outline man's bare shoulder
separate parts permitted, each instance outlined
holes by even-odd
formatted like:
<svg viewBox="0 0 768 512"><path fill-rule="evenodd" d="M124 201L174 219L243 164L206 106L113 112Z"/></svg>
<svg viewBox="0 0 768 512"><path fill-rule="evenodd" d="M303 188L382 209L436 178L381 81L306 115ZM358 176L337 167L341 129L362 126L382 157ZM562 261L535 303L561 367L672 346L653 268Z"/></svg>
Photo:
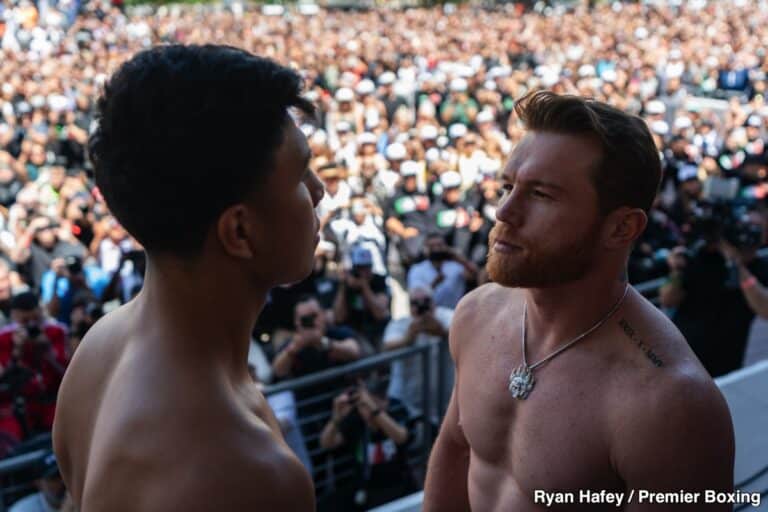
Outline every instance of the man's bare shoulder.
<svg viewBox="0 0 768 512"><path fill-rule="evenodd" d="M520 290L507 288L495 283L487 283L472 290L462 297L454 312L450 330L450 343L452 355L456 356L462 344L473 337L467 335L487 327L492 318L513 308L521 294Z"/></svg>
<svg viewBox="0 0 768 512"><path fill-rule="evenodd" d="M701 366L684 360L679 362L672 360L648 373L638 384L635 397L625 400L623 405L618 405L613 424L612 452L615 466L623 479L630 485L652 488L718 489L727 490L732 486L734 454L734 437L732 421L728 405L716 384Z"/></svg>

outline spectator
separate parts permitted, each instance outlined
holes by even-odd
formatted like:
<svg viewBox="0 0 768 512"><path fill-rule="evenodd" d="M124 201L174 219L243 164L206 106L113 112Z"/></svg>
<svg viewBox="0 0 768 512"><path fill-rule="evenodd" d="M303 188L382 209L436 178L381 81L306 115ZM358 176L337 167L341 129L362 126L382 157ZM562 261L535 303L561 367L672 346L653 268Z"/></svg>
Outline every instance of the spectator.
<svg viewBox="0 0 768 512"><path fill-rule="evenodd" d="M414 480L407 462L405 449L409 440L408 419L407 411L397 399L386 397L386 386L379 382L368 388L362 381L355 387L349 388L334 399L332 417L321 432L320 445L326 449L339 449L345 454L352 455L354 462L354 475L351 481L338 490L329 510L366 510L381 505L415 490Z"/></svg>
<svg viewBox="0 0 768 512"><path fill-rule="evenodd" d="M409 291L410 301L410 315L391 321L386 328L383 340L383 350L394 350L410 346L421 346L436 342L447 344L449 330L454 310L434 304L432 290L425 286L417 286ZM423 395L423 381L421 361L417 356L412 358L397 360L392 363L388 395L399 400L407 406L414 417L424 412ZM439 376L437 372L439 353L438 347L434 344L430 355L433 372L428 392L433 402L428 414L430 419L435 425L439 423L439 401L448 398L438 396L438 379L443 378L448 390L453 382L452 364L447 356L444 376Z"/></svg>
<svg viewBox="0 0 768 512"><path fill-rule="evenodd" d="M434 290L434 303L438 306L454 309L466 291L468 282L477 279L477 269L476 265L460 254L447 246L442 235L438 233L433 233L426 239L427 259L411 267L407 279L409 289L424 287Z"/></svg>
<svg viewBox="0 0 768 512"><path fill-rule="evenodd" d="M56 395L68 362L67 339L66 329L58 323L45 318L37 296L32 292L22 292L13 297L11 303L11 323L0 331L0 382L4 385L0 394L0 432L18 442L35 433L50 431L53 423ZM24 408L20 408L19 398L23 401Z"/></svg>
<svg viewBox="0 0 768 512"><path fill-rule="evenodd" d="M364 336L374 347L378 348L383 331L390 316L390 295L385 276L373 274L373 256L370 250L359 246L352 249L350 257L351 268L344 273L339 285L334 306L334 317L336 322L348 325Z"/></svg>
<svg viewBox="0 0 768 512"><path fill-rule="evenodd" d="M272 364L274 374L276 378L298 377L323 370L341 364L355 360L362 356L362 348L355 338L354 331L340 326L331 327L327 325L326 318L318 301L314 297L306 296L298 301L295 307L294 314L296 334L279 350Z"/></svg>

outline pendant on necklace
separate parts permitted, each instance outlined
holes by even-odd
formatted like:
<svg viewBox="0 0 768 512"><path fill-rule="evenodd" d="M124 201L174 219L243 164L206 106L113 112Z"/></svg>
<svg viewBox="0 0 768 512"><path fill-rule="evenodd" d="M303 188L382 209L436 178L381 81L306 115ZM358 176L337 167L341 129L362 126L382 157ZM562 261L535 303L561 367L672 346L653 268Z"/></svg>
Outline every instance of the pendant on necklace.
<svg viewBox="0 0 768 512"><path fill-rule="evenodd" d="M509 390L514 398L522 400L526 399L529 395L534 387L535 381L531 368L526 365L520 365L511 372L509 379Z"/></svg>

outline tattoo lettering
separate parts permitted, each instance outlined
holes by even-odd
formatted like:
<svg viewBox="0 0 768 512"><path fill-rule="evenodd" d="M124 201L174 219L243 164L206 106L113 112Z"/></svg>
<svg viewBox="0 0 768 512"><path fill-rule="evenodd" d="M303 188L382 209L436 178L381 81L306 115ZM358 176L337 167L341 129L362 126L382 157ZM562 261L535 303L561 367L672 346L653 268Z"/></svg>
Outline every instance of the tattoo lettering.
<svg viewBox="0 0 768 512"><path fill-rule="evenodd" d="M620 326L631 342L635 344L647 357L656 367L663 367L663 362L655 352L643 342L634 329L628 323L624 318L619 321Z"/></svg>

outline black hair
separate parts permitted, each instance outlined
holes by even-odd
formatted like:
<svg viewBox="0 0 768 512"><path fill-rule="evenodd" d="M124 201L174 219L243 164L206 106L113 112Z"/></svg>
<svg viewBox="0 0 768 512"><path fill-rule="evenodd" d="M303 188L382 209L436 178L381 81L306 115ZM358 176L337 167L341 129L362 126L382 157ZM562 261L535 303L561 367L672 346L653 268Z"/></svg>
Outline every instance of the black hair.
<svg viewBox="0 0 768 512"><path fill-rule="evenodd" d="M114 216L150 252L168 252L183 256L194 256L199 252L210 227L224 209L247 198L272 170L276 150L281 145L289 107L295 107L308 114L314 111L313 105L301 96L302 80L297 73L272 61L233 47L214 45L167 45L140 52L121 66L109 80L97 104L98 127L89 140L89 153L94 166L95 181Z"/></svg>
<svg viewBox="0 0 768 512"><path fill-rule="evenodd" d="M10 306L10 310L32 311L39 307L39 300L37 295L32 291L25 291L17 294L12 297Z"/></svg>

